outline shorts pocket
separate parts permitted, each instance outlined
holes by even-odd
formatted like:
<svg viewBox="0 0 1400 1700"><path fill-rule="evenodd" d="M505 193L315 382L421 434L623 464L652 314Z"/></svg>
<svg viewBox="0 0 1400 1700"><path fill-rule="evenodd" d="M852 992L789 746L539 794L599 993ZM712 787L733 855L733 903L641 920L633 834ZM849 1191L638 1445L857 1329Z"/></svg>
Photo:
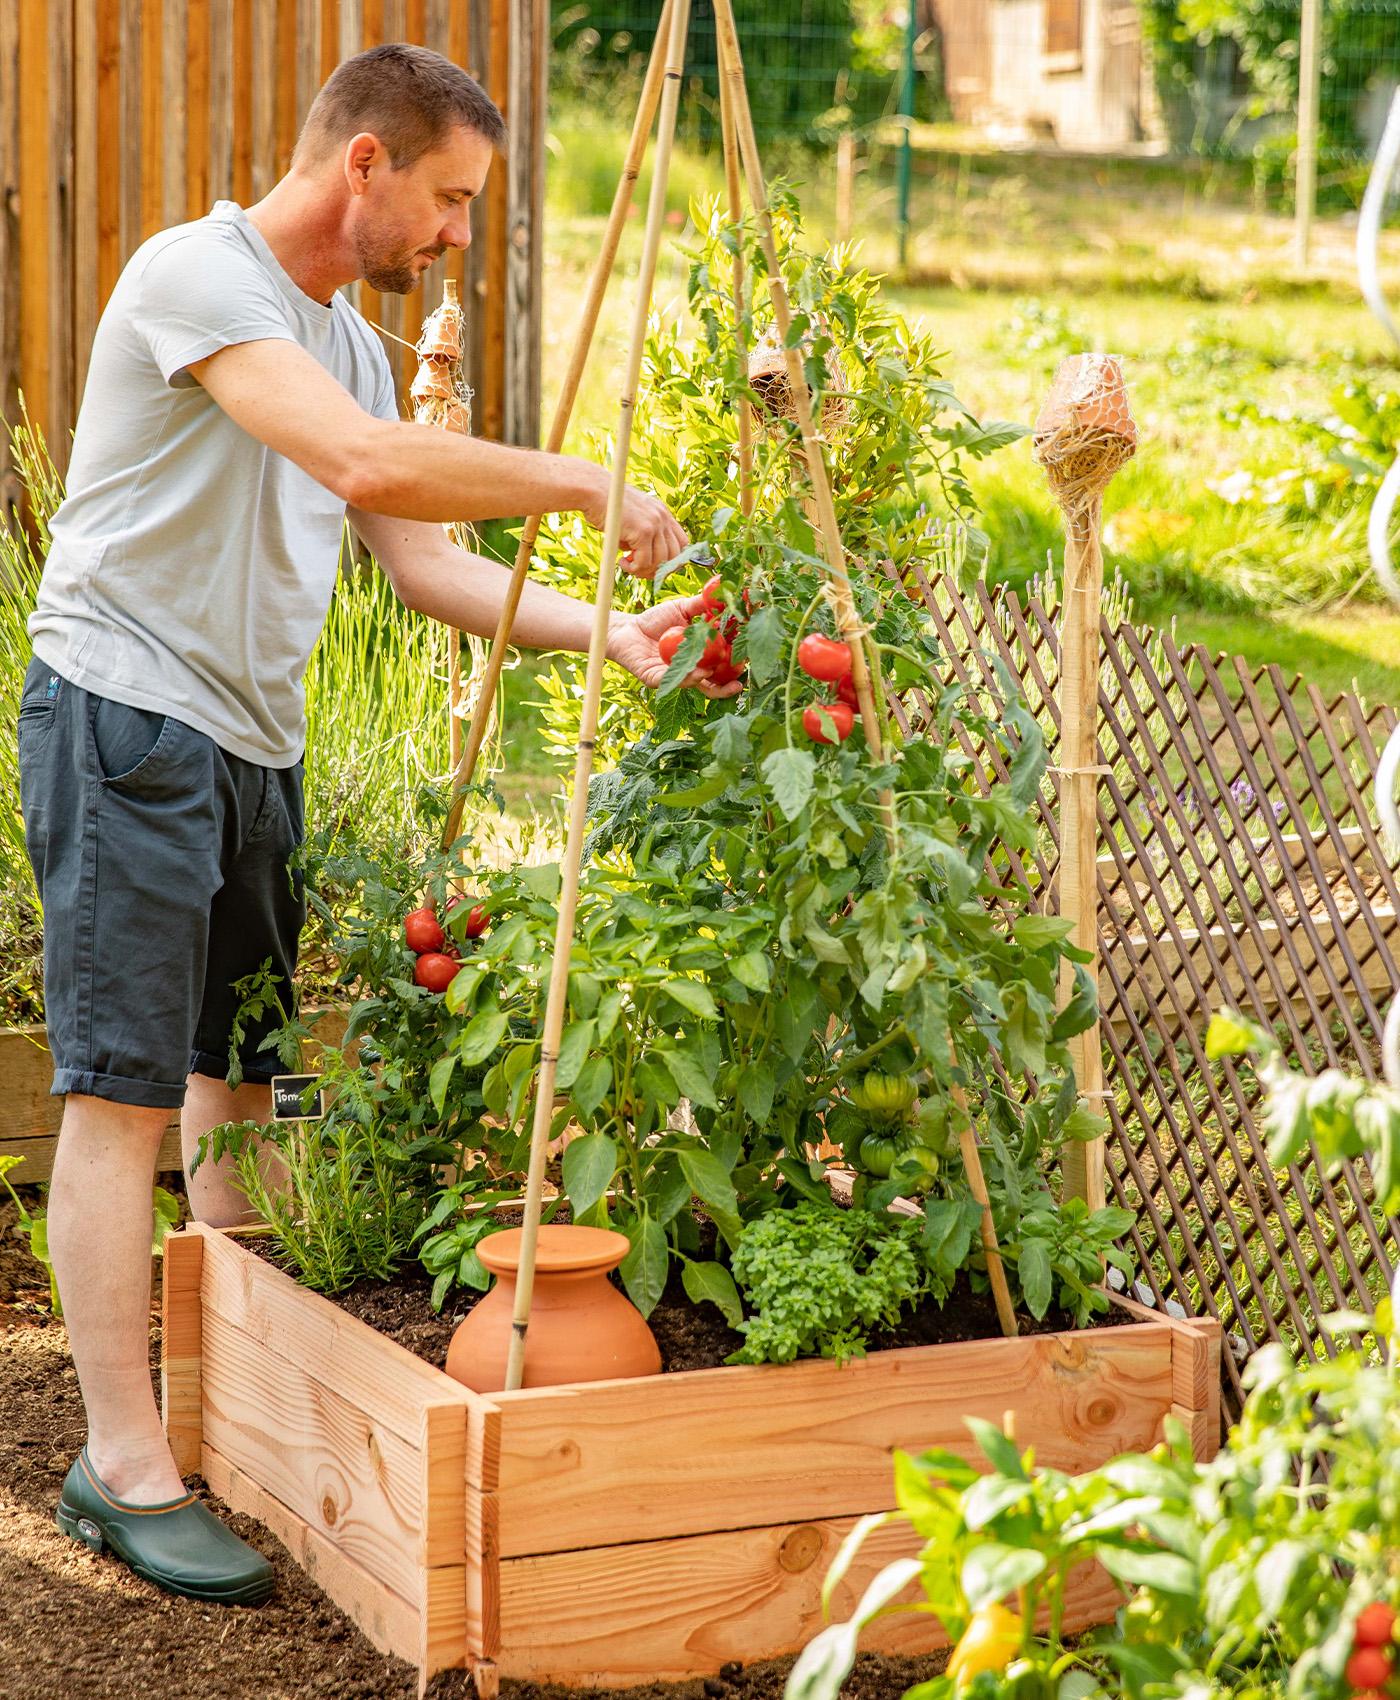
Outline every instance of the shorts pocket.
<svg viewBox="0 0 1400 1700"><path fill-rule="evenodd" d="M54 724L63 682L60 676L35 658L30 664L23 684L17 719L16 735L22 751L28 750L32 753Z"/></svg>
<svg viewBox="0 0 1400 1700"><path fill-rule="evenodd" d="M178 763L179 722L168 716L98 697L95 702L92 724L93 747L101 785L127 794L150 796L163 791L171 767Z"/></svg>

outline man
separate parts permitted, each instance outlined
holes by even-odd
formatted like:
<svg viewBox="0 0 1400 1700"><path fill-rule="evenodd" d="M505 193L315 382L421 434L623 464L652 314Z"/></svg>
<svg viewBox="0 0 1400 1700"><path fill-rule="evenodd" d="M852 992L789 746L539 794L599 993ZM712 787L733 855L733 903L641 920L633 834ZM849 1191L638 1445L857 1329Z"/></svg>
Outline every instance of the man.
<svg viewBox="0 0 1400 1700"><path fill-rule="evenodd" d="M470 209L505 134L499 110L470 78L436 53L397 43L343 63L314 101L287 176L247 212L229 203L146 242L125 268L97 330L63 503L30 629L34 651L20 706L21 787L27 837L44 906L47 1022L64 1117L49 1199L49 1241L88 1419L88 1441L61 1490L59 1526L172 1591L215 1601L253 1603L271 1591L271 1569L186 1492L162 1432L147 1367L152 1172L163 1128L179 1106L186 1167L203 1133L227 1119L269 1119L268 1059L250 1032L239 1090L224 1085L234 979L267 959L290 979L304 910L285 868L301 833L302 674L332 594L346 512L407 605L471 633L493 633L509 575L448 543L442 523L575 509L602 526L608 476L587 461L501 447L400 421L390 367L373 331L336 291L358 277L380 291L407 293L447 248L468 246ZM700 607L694 597L611 618L609 655L650 685L663 675L657 639ZM538 585L526 586L514 635L531 647L587 649L592 609ZM664 504L629 488L623 502L621 542L642 577L686 544ZM206 1163L188 1185L195 1215L218 1226L239 1220L245 1207L224 1169Z"/></svg>

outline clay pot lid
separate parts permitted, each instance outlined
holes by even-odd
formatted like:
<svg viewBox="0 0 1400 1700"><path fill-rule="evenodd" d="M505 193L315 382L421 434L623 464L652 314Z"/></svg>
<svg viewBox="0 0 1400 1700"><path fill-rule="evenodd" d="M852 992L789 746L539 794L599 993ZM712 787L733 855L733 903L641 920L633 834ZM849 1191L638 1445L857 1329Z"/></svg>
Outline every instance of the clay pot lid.
<svg viewBox="0 0 1400 1700"><path fill-rule="evenodd" d="M536 1271L544 1273L574 1273L592 1269L605 1270L616 1266L628 1252L630 1244L626 1236L616 1231L569 1224L543 1224L539 1229L536 1258ZM485 1267L496 1274L514 1274L518 1268L524 1229L511 1228L489 1236L478 1245L478 1256Z"/></svg>

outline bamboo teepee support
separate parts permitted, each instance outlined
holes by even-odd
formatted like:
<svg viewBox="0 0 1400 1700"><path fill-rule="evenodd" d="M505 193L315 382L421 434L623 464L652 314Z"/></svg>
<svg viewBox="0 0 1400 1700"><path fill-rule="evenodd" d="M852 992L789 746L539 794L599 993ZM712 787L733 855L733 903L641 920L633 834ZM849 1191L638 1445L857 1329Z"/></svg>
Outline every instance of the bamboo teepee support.
<svg viewBox="0 0 1400 1700"><path fill-rule="evenodd" d="M743 330L745 314L745 273L742 241L739 232L742 216L741 167L731 88L728 79L720 75L721 131L729 216L736 233L733 267L733 288L737 361L741 371L748 371L748 354ZM752 514L754 503L753 478L753 417L747 397L741 393L737 401L737 422L740 509L745 518Z"/></svg>
<svg viewBox="0 0 1400 1700"><path fill-rule="evenodd" d="M863 629L854 601L823 448L825 442L817 430L800 350L792 344L792 319L748 97L739 41L731 0L713 0L720 76L728 96L738 147L767 262L769 288L777 330L783 346L791 398L802 438L838 630L851 649L852 677L870 759L877 765L884 764L884 746ZM996 1237L980 1156L970 1125L966 1125L959 1144L970 1187L982 1210L981 1230L989 1277L1004 1334L1016 1335L1017 1324ZM886 835L892 854L897 847L897 823L892 796L886 791L881 797ZM965 1113L966 1098L955 1090L955 1103Z"/></svg>
<svg viewBox="0 0 1400 1700"><path fill-rule="evenodd" d="M620 537L621 514L635 405L662 229L690 13L690 0L675 0L669 18L668 41L653 163L653 174L624 385L612 467L565 852L561 865L561 889L535 1097L520 1262L505 1389L514 1391L522 1385L533 1285L545 1163L553 1113L554 1085L562 1033L578 895L587 802Z"/></svg>
<svg viewBox="0 0 1400 1700"><path fill-rule="evenodd" d="M1135 451L1137 438L1118 361L1107 354L1074 355L1061 363L1035 428L1034 448L1064 514L1066 534L1060 658L1060 731L1059 912L1074 922L1070 942L1091 955L1087 973L1098 984L1097 868L1098 704L1103 566L1099 532L1104 492L1115 473ZM1107 1199L1103 1137L1066 1150L1063 1161L1063 1191L1101 1209ZM1104 1074L1098 1021L1070 1043L1080 1093L1097 1110L1104 1099ZM1062 997L1072 988L1073 966L1066 961L1062 971Z"/></svg>
<svg viewBox="0 0 1400 1700"><path fill-rule="evenodd" d="M614 198L585 295L574 344L545 445L547 452L558 453L563 446L594 336L660 99L671 18L676 0L665 0ZM538 514L527 517L521 534L506 595L465 740L459 754L454 752L450 805L442 840L445 849L457 838L468 788L471 784L494 703L515 620L543 516Z"/></svg>

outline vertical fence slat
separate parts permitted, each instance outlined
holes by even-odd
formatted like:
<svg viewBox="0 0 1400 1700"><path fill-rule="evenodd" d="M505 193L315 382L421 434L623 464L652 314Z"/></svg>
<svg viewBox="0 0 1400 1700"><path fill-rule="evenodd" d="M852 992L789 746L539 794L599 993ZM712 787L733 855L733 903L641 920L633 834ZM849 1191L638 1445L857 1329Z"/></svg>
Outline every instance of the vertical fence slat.
<svg viewBox="0 0 1400 1700"><path fill-rule="evenodd" d="M71 0L50 7L48 80L49 88L48 140L52 178L51 196L47 210L51 253L48 303L50 365L48 430L58 465L66 469L70 437L76 414L73 303L75 285L73 208L74 124L72 75L73 55L73 20Z"/></svg>
<svg viewBox="0 0 1400 1700"><path fill-rule="evenodd" d="M322 0L296 0L296 59L295 120L292 141L293 146L320 84L322 41Z"/></svg>
<svg viewBox="0 0 1400 1700"><path fill-rule="evenodd" d="M121 0L120 42L118 59L120 84L120 142L116 162L119 179L120 214L118 249L118 270L141 240L142 207L141 198L142 161L141 66L142 0Z"/></svg>
<svg viewBox="0 0 1400 1700"><path fill-rule="evenodd" d="M208 165L207 207L222 199L236 198L234 171L234 109L235 31L234 0L209 0L208 143L209 150Z"/></svg>
<svg viewBox="0 0 1400 1700"><path fill-rule="evenodd" d="M254 69L254 37L253 0L234 0L232 51L232 102L230 119L232 139L232 198L240 205L250 205L254 199L254 122L255 96L253 87Z"/></svg>
<svg viewBox="0 0 1400 1700"><path fill-rule="evenodd" d="M97 35L96 104L98 174L97 178L97 309L100 314L115 285L121 266L121 225L122 207L121 184L122 159L126 150L121 145L122 88L121 75L121 16L112 0L96 0Z"/></svg>
<svg viewBox="0 0 1400 1700"><path fill-rule="evenodd" d="M163 60L163 94L160 105L163 134L163 226L183 223L186 217L189 107L187 86L189 9L188 0L165 0L162 46Z"/></svg>
<svg viewBox="0 0 1400 1700"><path fill-rule="evenodd" d="M251 199L256 202L268 193L273 184L277 141L277 0L251 0L252 13L251 30Z"/></svg>
<svg viewBox="0 0 1400 1700"><path fill-rule="evenodd" d="M538 442L540 407L539 361L532 356L539 330L535 315L542 279L541 260L545 78L542 74L541 47L548 48L548 0L514 0L511 10L512 33L509 48L510 107L519 136L505 163L508 177L509 233L506 248L506 289L503 420L503 436L511 443L533 446Z"/></svg>
<svg viewBox="0 0 1400 1700"><path fill-rule="evenodd" d="M317 89L312 91L312 98L333 72L340 58L339 23L339 8L336 0L320 0L319 42L320 48Z"/></svg>
<svg viewBox="0 0 1400 1700"><path fill-rule="evenodd" d="M188 59L186 81L186 160L187 180L183 187L186 219L204 217L213 202L210 192L210 159L212 140L211 79L211 25L209 0L187 0L187 43Z"/></svg>
<svg viewBox="0 0 1400 1700"><path fill-rule="evenodd" d="M387 345L391 365L396 375L401 394L415 368L406 364L408 353L395 338L403 338L405 296L390 293L380 295L378 322L389 335ZM405 39L405 0L381 0L382 18L382 42L399 42ZM405 380L405 372L411 375Z"/></svg>
<svg viewBox="0 0 1400 1700"><path fill-rule="evenodd" d="M140 132L140 240L144 240L161 228L164 222L163 189L163 158L166 142L164 117L162 36L165 23L165 0L144 0L141 22L141 49L139 66L141 127Z"/></svg>
<svg viewBox="0 0 1400 1700"><path fill-rule="evenodd" d="M358 44L353 51L358 52L379 45L383 40L383 0L357 0L356 9L359 15L360 33ZM381 294L364 282L357 284L358 308L368 322L377 326L382 324ZM398 369L391 352L390 359L396 373Z"/></svg>
<svg viewBox="0 0 1400 1700"><path fill-rule="evenodd" d="M0 5L0 410L7 422L17 417L17 399L21 381L20 264L19 207L21 202L18 81L20 45L20 12L14 5ZM9 458L8 434L0 431L0 522L19 501L20 489Z"/></svg>
<svg viewBox="0 0 1400 1700"><path fill-rule="evenodd" d="M279 0L276 11L277 59L275 104L276 118L276 143L273 172L274 183L288 168L297 130L297 104L300 55L298 37L302 0Z"/></svg>
<svg viewBox="0 0 1400 1700"><path fill-rule="evenodd" d="M80 405L98 313L99 233L98 185L98 0L74 0L72 73L73 107L73 240L74 272L71 303L72 310L75 407Z"/></svg>
<svg viewBox="0 0 1400 1700"><path fill-rule="evenodd" d="M480 302L477 290L480 255L485 242L484 229L484 197L475 202L471 211L472 244L465 253L455 251L446 257L445 277L457 281L465 312L464 367L467 380L474 389L480 384L481 369ZM478 0L450 0L447 57L476 77L472 57L482 37L476 33ZM474 406L473 429L479 430Z"/></svg>
<svg viewBox="0 0 1400 1700"><path fill-rule="evenodd" d="M21 0L19 41L20 313L20 386L36 421L46 419L49 393L48 298L50 287L50 258L47 223L43 213L51 193L48 147L48 39L49 9L44 0Z"/></svg>
<svg viewBox="0 0 1400 1700"><path fill-rule="evenodd" d="M504 381L507 275L506 260L509 238L509 175L498 167L491 172L484 197L492 239L488 242L483 267L484 290L480 303L482 345L476 429L485 437L500 440L504 427ZM510 109L510 49L513 11L518 0L488 0L485 49L478 54L488 66L485 86L511 126L516 116Z"/></svg>

